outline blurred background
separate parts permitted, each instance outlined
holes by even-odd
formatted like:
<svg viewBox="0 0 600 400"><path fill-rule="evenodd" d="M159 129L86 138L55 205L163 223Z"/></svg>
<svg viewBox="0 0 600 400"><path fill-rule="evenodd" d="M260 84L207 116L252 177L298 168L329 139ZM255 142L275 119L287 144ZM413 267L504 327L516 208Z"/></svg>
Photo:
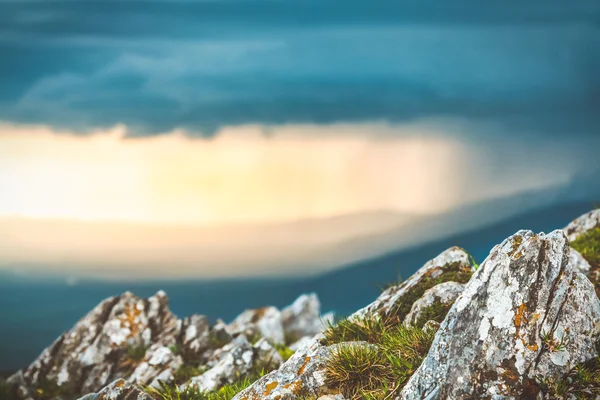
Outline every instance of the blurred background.
<svg viewBox="0 0 600 400"><path fill-rule="evenodd" d="M145 1L0 0L0 371L10 372L24 366L103 298L129 290L144 297L164 288L175 313L182 316L198 313L228 321L244 309L267 305L284 306L304 292L317 292L325 310L345 315L372 301L384 285L410 275L425 262L450 246L461 245L481 263L494 245L521 228L547 232L561 227L599 203L600 189L600 5L594 1L497 2L483 6L472 0L401 2L316 1L229 0Z"/></svg>

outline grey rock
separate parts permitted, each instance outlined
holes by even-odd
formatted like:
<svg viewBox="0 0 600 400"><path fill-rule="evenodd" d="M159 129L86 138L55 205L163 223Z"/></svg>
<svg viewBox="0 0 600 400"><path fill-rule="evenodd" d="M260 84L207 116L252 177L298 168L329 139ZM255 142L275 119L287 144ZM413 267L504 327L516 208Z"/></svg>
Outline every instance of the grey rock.
<svg viewBox="0 0 600 400"><path fill-rule="evenodd" d="M249 387L236 395L232 400L288 400L305 398L307 396L318 396L329 394L330 390L326 386L324 369L328 358L333 349L332 345L328 347L320 344L321 337L317 337L310 343L300 349L278 369L264 376L255 382Z"/></svg>
<svg viewBox="0 0 600 400"><path fill-rule="evenodd" d="M65 333L48 348L26 369L22 373L23 389L37 387L42 379L58 385L75 393L87 393L97 391L124 373L130 367L128 357L128 349L135 347L145 347L155 343L174 343L178 332L177 318L169 311L167 298L164 292L159 292L145 301L127 292L120 296L107 299L101 303L75 325L70 331Z"/></svg>
<svg viewBox="0 0 600 400"><path fill-rule="evenodd" d="M585 214L572 221L568 226L563 229L570 243L575 240L585 233L594 228L600 226L600 209L596 209Z"/></svg>
<svg viewBox="0 0 600 400"><path fill-rule="evenodd" d="M451 304L457 299L464 289L464 285L456 282L444 282L433 287L425 292L421 298L414 302L410 312L405 318L404 323L407 327L413 325L421 318L423 310L437 303L444 304Z"/></svg>
<svg viewBox="0 0 600 400"><path fill-rule="evenodd" d="M284 308L281 312L281 319L287 344L289 344L307 336L312 336L323 331L324 326L321 317L321 306L318 298L316 294L312 293L310 294L304 294L299 297L290 305Z"/></svg>
<svg viewBox="0 0 600 400"><path fill-rule="evenodd" d="M210 324L206 316L200 315L193 315L183 319L181 323L181 337L182 351L188 359L200 360L205 352L211 345L211 329ZM221 342L228 342L232 339L229 335L221 335L221 326L217 326L214 335L220 335L220 336L217 340L222 339Z"/></svg>
<svg viewBox="0 0 600 400"><path fill-rule="evenodd" d="M536 377L561 376L576 364L596 357L595 343L600 325L600 303L589 280L569 264L569 247L567 239L561 231L537 235L529 231L520 231L495 247L467 285L442 324L424 361L401 392L400 399L508 399L535 398L539 389L535 383ZM544 335L552 341L563 341L564 348L549 350Z"/></svg>
<svg viewBox="0 0 600 400"><path fill-rule="evenodd" d="M176 370L183 364L183 360L180 356L173 354L170 348L158 344L154 344L147 350L144 358L127 379L129 381L138 384L146 385L156 380L161 380L165 382L172 381L173 377L172 372Z"/></svg>
<svg viewBox="0 0 600 400"><path fill-rule="evenodd" d="M232 323L228 325L228 331L233 335L245 334L248 337L253 337L259 335L276 344L284 344L284 334L281 313L276 307L263 307L258 309L246 310L237 317Z"/></svg>
<svg viewBox="0 0 600 400"><path fill-rule="evenodd" d="M445 267L456 263L465 270L472 271L473 269L469 261L469 255L461 247L453 247L446 250L423 266L413 275L401 284L386 289L375 301L364 308L359 310L353 314L353 318L359 318L368 315L381 315L389 311L409 290L417 285L427 276L435 277L439 276L445 272Z"/></svg>
<svg viewBox="0 0 600 400"><path fill-rule="evenodd" d="M218 389L227 384L233 383L241 377L249 373L253 366L254 360L254 352L252 347L244 335L240 335L223 348L223 352L220 355L218 360L213 367L201 375L193 378L187 383L181 386L183 388L190 386L194 387L202 391L213 391Z"/></svg>

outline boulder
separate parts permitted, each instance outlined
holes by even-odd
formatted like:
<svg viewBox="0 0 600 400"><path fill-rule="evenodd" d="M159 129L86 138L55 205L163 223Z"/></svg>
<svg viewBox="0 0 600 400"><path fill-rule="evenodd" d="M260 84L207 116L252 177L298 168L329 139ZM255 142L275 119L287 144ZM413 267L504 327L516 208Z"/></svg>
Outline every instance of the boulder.
<svg viewBox="0 0 600 400"><path fill-rule="evenodd" d="M264 376L236 395L232 400L287 400L298 399L329 394L325 381L325 369L326 362L331 353L333 346L324 346L320 344L321 337L317 337L304 347L300 349L278 369Z"/></svg>
<svg viewBox="0 0 600 400"><path fill-rule="evenodd" d="M520 231L495 247L467 285L441 325L426 358L401 392L400 399L534 399L541 393L536 381L540 377L561 377L577 364L597 357L595 346L600 325L600 303L589 280L569 264L569 243L561 231L536 235L529 231Z"/></svg>
<svg viewBox="0 0 600 400"><path fill-rule="evenodd" d="M240 335L227 345L223 347L222 351L213 367L208 370L201 375L192 378L189 382L182 385L182 389L188 386L192 386L202 391L213 391L218 389L227 384L233 383L250 372L253 366L254 358L254 354L252 346L244 335Z"/></svg>
<svg viewBox="0 0 600 400"><path fill-rule="evenodd" d="M582 235L592 229L596 227L600 227L600 209L596 209L577 218L564 228L564 231L569 241L570 242L574 241Z"/></svg>
<svg viewBox="0 0 600 400"><path fill-rule="evenodd" d="M286 343L289 344L307 336L313 336L323 331L323 322L321 319L321 306L318 298L316 294L312 293L310 294L304 294L299 297L290 305L284 308L281 312L281 317Z"/></svg>
<svg viewBox="0 0 600 400"><path fill-rule="evenodd" d="M460 295L464 288L464 284L450 281L439 284L430 289L427 290L421 298L414 302L409 313L405 318L404 323L407 326L415 325L421 319L425 317L424 313L429 309L438 305L440 306L449 308ZM427 322L428 320L422 321Z"/></svg>
<svg viewBox="0 0 600 400"><path fill-rule="evenodd" d="M162 291L147 299L141 299L128 292L120 296L104 300L70 330L64 334L42 353L21 375L25 386L29 388L36 388L43 385L57 386L64 392L76 394L97 391L118 377L130 374L137 365L138 360L133 358L142 356L145 349L154 343L162 343L166 345L174 343L178 334L178 323L176 318L169 310L166 295Z"/></svg>
<svg viewBox="0 0 600 400"><path fill-rule="evenodd" d="M206 316L200 315L192 315L192 316L185 318L181 322L181 352L185 355L186 359L193 360L201 360L206 350L210 348L212 344L211 337L211 326ZM222 342L229 342L232 338L228 335L223 337ZM217 332L220 332L221 327L217 327Z"/></svg>
<svg viewBox="0 0 600 400"><path fill-rule="evenodd" d="M228 325L228 331L234 336L243 334L249 337L261 336L276 344L284 344L285 341L281 313L276 307L269 306L256 309L246 310L234 319L232 323Z"/></svg>
<svg viewBox="0 0 600 400"><path fill-rule="evenodd" d="M173 379L173 371L176 371L183 363L182 357L174 354L170 348L158 344L154 344L147 350L143 360L139 364L127 379L130 382L142 385L147 385L157 380L161 380L165 382L171 382Z"/></svg>

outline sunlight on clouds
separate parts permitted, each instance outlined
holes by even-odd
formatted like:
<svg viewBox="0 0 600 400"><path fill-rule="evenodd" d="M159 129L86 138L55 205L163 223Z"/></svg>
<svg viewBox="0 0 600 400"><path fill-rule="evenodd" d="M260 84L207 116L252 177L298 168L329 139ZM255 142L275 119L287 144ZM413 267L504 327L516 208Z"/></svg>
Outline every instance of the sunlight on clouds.
<svg viewBox="0 0 600 400"><path fill-rule="evenodd" d="M125 138L126 129L121 126L83 136L65 132L59 133L40 126L22 126L3 124L0 129L0 215L45 218L96 220L119 220L154 223L195 224L216 224L246 222L270 222L362 212L372 210L388 210L418 214L440 212L456 205L461 193L461 177L465 168L465 148L458 142L417 126L401 128L379 125L283 126L270 128L267 134L260 126L226 127L212 139L189 138L180 130L156 137ZM391 136L400 129L405 134Z"/></svg>

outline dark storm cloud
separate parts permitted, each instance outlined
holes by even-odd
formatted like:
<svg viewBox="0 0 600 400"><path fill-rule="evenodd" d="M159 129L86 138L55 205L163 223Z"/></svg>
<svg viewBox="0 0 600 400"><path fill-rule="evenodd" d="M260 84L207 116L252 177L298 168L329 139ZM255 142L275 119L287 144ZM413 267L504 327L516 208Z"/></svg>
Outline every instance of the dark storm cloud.
<svg viewBox="0 0 600 400"><path fill-rule="evenodd" d="M261 124L358 122L376 120L402 122L420 118L451 116L500 121L525 129L542 130L565 128L594 132L598 125L595 111L600 104L600 2L583 0L573 4L556 1L507 1L490 4L471 1L374 2L309 0L301 1L43 1L0 1L0 119L18 122L34 122L82 130L123 123L143 133L160 132L180 127L209 133L224 125L251 123Z"/></svg>

